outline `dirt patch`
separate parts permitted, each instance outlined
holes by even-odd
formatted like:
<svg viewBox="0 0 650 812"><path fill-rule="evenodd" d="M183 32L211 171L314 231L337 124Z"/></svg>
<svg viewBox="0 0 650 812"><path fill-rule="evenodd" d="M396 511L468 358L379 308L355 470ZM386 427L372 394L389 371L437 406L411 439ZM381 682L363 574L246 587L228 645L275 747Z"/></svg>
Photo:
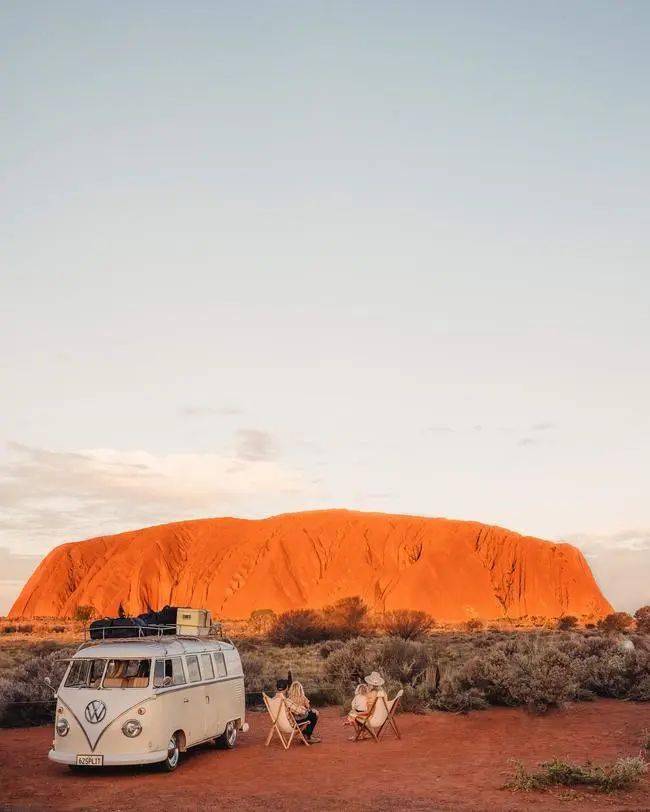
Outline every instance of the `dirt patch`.
<svg viewBox="0 0 650 812"><path fill-rule="evenodd" d="M398 720L403 735L399 742L389 732L381 744L348 742L349 728L343 727L335 708L323 710L320 727L323 743L312 747L296 746L285 752L277 743L263 747L269 724L266 714L249 713L250 731L241 737L234 751L223 752L206 745L188 753L175 773L162 775L151 768L107 769L79 775L46 760L52 734L50 728L0 730L0 809L113 810L192 810L217 807L235 810L279 809L284 810L414 810L418 809L483 810L539 809L650 810L650 781L647 775L635 790L608 796L584 791L561 790L553 793L514 793L501 789L511 771L510 759L520 759L529 767L556 756L575 761L609 762L620 756L639 754L643 730L650 727L650 705L601 700L534 717L520 709L492 709L463 716L441 713L425 716L401 715Z"/></svg>

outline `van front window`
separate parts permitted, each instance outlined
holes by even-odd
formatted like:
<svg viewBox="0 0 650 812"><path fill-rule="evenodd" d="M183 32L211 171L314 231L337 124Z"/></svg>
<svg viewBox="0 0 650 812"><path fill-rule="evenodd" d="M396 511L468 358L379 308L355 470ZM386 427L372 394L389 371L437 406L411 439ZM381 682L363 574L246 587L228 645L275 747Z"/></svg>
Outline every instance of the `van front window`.
<svg viewBox="0 0 650 812"><path fill-rule="evenodd" d="M148 686L151 666L151 661L147 659L114 659L109 661L103 683L103 688L142 688Z"/></svg>
<svg viewBox="0 0 650 812"><path fill-rule="evenodd" d="M101 679L106 662L104 659L74 659L72 663L65 682L65 687L91 688L96 689L100 687Z"/></svg>

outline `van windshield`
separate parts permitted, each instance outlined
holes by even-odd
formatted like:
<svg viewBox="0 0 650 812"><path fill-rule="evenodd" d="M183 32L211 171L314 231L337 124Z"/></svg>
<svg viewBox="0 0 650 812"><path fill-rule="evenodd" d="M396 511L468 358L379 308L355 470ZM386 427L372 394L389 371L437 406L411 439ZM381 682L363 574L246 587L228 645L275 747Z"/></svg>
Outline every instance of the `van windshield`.
<svg viewBox="0 0 650 812"><path fill-rule="evenodd" d="M65 682L65 687L83 687L96 689L100 687L102 677L106 663L106 659L76 659L73 660Z"/></svg>
<svg viewBox="0 0 650 812"><path fill-rule="evenodd" d="M149 681L151 666L151 660L147 659L113 659L108 661L106 672L103 682L103 688L140 688L149 686Z"/></svg>

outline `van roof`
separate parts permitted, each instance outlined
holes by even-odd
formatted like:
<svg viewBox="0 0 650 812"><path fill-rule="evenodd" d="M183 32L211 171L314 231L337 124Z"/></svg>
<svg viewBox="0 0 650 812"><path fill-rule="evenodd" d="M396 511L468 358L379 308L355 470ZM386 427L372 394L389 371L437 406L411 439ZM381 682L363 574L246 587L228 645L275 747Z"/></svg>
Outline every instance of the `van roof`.
<svg viewBox="0 0 650 812"><path fill-rule="evenodd" d="M75 658L93 657L100 658L147 658L167 656L178 656L182 654L234 650L235 646L229 641L218 640L206 638L170 635L158 637L122 638L111 640L89 641L82 643L73 656Z"/></svg>

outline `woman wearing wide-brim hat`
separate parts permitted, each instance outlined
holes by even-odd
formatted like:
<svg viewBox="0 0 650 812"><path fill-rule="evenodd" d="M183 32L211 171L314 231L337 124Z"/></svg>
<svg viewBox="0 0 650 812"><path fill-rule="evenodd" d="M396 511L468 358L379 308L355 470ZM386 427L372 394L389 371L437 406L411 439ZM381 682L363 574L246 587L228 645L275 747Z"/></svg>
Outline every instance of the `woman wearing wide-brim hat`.
<svg viewBox="0 0 650 812"><path fill-rule="evenodd" d="M369 716L377 699L381 697L387 700L387 695L384 689L385 680L377 671L373 671L364 678L364 682L368 685L370 690L368 691L366 704L367 708L367 712L360 712L355 715L355 720L361 720ZM356 736L352 736L349 740L356 740Z"/></svg>
<svg viewBox="0 0 650 812"><path fill-rule="evenodd" d="M383 677L376 671L372 672L363 679L370 686L370 691L368 695L368 707L371 709L376 699L383 697L387 700L387 694L384 689L385 681Z"/></svg>

